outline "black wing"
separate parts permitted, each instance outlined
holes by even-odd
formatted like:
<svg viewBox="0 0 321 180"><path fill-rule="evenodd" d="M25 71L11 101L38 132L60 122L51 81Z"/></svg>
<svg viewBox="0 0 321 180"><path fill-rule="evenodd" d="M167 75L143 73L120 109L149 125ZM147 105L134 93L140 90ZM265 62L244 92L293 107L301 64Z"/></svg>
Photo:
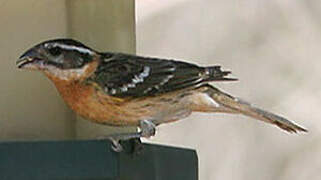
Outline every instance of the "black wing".
<svg viewBox="0 0 321 180"><path fill-rule="evenodd" d="M212 81L237 80L224 77L231 72L221 71L220 66L204 67L200 67L196 65L184 62L151 58L142 57L124 54L107 54L107 53L103 55L104 59L100 64L94 74L89 80L96 83L109 95L120 97L135 97L150 96L190 87L196 87L205 82Z"/></svg>

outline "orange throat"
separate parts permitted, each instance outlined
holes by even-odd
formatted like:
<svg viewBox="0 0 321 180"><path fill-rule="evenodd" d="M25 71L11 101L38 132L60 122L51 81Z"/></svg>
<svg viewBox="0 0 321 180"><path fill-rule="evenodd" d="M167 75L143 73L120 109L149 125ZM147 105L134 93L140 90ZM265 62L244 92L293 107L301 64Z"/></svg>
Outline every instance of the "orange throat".
<svg viewBox="0 0 321 180"><path fill-rule="evenodd" d="M93 73L96 68L96 64L92 64L84 71L85 73L80 76L69 76L69 79L64 78L60 78L53 74L45 71L46 76L54 83L57 89L64 100L71 109L79 115L84 118L92 121L96 123L112 125L116 126L120 126L137 125L137 120L140 116L135 112L129 112L124 108L122 107L126 105L126 100L119 98L110 96L106 94L94 83L90 83L86 82L86 78L87 78Z"/></svg>

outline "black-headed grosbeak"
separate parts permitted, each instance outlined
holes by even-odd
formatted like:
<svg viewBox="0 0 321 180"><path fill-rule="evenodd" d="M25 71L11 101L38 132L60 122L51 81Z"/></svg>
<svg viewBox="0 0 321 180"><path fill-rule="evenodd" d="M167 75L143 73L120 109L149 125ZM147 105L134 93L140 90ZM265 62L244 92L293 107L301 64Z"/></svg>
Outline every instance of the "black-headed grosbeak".
<svg viewBox="0 0 321 180"><path fill-rule="evenodd" d="M235 81L236 79L228 77L229 71L222 71L220 66L201 67L196 65L180 61L144 57L120 53L98 52L75 40L69 39L55 39L40 43L24 53L17 62L18 68L42 71L54 84L67 104L79 115L96 123L114 126L139 126L140 132L113 135L109 138L113 141L115 150L122 150L118 140L153 136L155 132L155 127L163 123L173 122L188 116L193 112L215 112L241 114L273 124L289 132L308 131L295 123L284 118L253 106L244 101L227 94L212 86L208 82L223 81Z"/></svg>

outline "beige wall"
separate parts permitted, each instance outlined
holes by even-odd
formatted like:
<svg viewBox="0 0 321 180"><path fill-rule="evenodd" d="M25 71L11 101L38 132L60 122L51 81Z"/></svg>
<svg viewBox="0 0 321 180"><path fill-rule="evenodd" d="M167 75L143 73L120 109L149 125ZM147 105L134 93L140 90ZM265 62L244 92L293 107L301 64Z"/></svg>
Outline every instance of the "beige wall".
<svg viewBox="0 0 321 180"><path fill-rule="evenodd" d="M99 50L106 50L130 52L135 52L135 32L134 9L134 1L122 0L97 0L93 1L73 0L66 1L62 0L0 0L0 57L1 61L0 72L0 140L35 139L67 139L77 137L82 138L93 137L104 132L96 129L105 129L105 127L97 127L85 121L78 121L72 112L66 106L51 83L40 72L33 72L19 71L15 66L16 59L28 48L44 40L60 37L73 37L82 41L90 46ZM106 133L110 133L111 129L108 129Z"/></svg>
<svg viewBox="0 0 321 180"><path fill-rule="evenodd" d="M67 32L66 23L66 6L64 1L54 1L46 0L42 1L26 0L22 1L18 0L0 0L0 57L1 61L0 72L0 80L1 84L0 93L0 138L5 140L12 139L61 139L74 137L73 124L75 120L72 114L66 107L61 98L58 98L57 93L52 84L41 74L37 72L32 72L20 71L15 67L15 62L20 55L28 48L41 41L56 37L65 37Z"/></svg>
<svg viewBox="0 0 321 180"><path fill-rule="evenodd" d="M320 111L321 101L321 52L321 1L317 0L305 1L285 1L271 0L267 1L253 0L242 1L228 0L224 1L220 0L150 0L150 1L136 1L137 27L137 50L139 54L188 60L199 64L206 65L220 64L226 69L232 70L233 74L241 80L236 83L215 83L215 85L234 95L241 97L260 106L288 117L307 127L311 131L307 134L290 135L274 127L249 118L234 115L212 114L194 114L190 117L177 123L160 126L153 142L191 147L197 149L200 163L200 180L222 179L227 180L273 180L277 179L284 180L321 179L321 115Z"/></svg>

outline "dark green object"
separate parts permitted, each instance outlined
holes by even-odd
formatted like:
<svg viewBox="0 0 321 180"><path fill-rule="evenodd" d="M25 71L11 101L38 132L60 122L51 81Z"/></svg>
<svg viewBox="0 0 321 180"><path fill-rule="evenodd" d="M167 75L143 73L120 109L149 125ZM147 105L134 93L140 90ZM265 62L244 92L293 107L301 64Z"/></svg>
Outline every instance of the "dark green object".
<svg viewBox="0 0 321 180"><path fill-rule="evenodd" d="M198 180L198 161L196 152L193 150L170 147L159 145L143 144L143 149L140 155L136 155L125 153L116 153L111 151L109 142L104 141L100 141L73 141L29 142L6 142L0 143L0 179L3 180L30 180L64 179L85 180L97 180L101 179L108 180Z"/></svg>

